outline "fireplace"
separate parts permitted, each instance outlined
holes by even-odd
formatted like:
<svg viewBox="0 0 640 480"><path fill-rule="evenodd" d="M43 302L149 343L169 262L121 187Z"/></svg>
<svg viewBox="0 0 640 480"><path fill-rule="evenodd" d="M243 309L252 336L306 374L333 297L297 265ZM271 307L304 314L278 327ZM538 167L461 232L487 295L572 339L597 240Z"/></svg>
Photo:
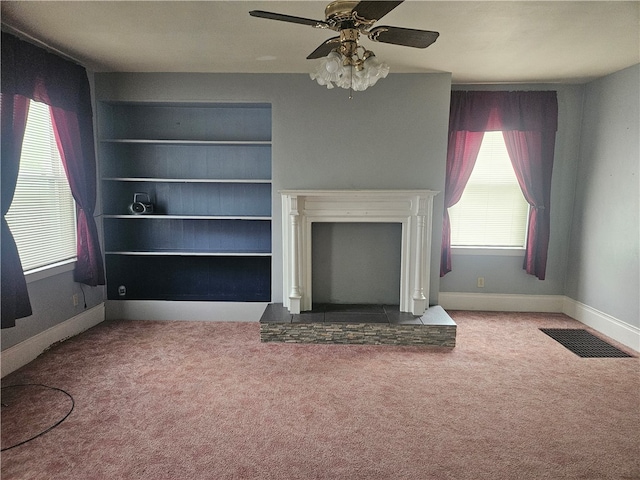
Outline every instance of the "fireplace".
<svg viewBox="0 0 640 480"><path fill-rule="evenodd" d="M312 224L316 222L401 223L400 311L422 316L428 306L433 198L438 192L425 190L281 190L283 214L282 218L283 236L283 304L293 315L312 309L313 294L312 289Z"/></svg>
<svg viewBox="0 0 640 480"><path fill-rule="evenodd" d="M400 223L352 223L314 222L312 226L312 288L314 309L321 304L399 305L400 291L401 240L402 229Z"/></svg>

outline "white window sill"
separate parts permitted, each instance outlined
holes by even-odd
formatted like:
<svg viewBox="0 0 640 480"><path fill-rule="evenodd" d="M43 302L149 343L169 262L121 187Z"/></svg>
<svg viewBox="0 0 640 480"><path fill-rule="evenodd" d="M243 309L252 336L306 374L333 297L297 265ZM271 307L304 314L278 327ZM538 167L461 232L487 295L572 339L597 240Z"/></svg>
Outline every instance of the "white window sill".
<svg viewBox="0 0 640 480"><path fill-rule="evenodd" d="M457 255L480 256L515 256L524 257L525 249L521 247L461 247L459 246L451 248L452 255L457 256Z"/></svg>
<svg viewBox="0 0 640 480"><path fill-rule="evenodd" d="M76 258L72 259L50 265L25 272L25 278L27 284L66 272L74 270L76 263Z"/></svg>

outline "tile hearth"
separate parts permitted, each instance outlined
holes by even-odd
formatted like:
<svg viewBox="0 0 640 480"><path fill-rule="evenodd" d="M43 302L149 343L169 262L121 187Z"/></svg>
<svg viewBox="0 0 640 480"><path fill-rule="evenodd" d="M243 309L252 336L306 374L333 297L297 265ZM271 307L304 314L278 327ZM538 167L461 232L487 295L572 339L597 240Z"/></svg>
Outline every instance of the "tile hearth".
<svg viewBox="0 0 640 480"><path fill-rule="evenodd" d="M399 306L377 305L348 305L326 304L314 305L312 310L293 315L281 304L269 304L260 320L260 333L262 342L358 344L381 345L427 345L449 347L455 347L456 324L440 306L432 306L421 316L399 311Z"/></svg>

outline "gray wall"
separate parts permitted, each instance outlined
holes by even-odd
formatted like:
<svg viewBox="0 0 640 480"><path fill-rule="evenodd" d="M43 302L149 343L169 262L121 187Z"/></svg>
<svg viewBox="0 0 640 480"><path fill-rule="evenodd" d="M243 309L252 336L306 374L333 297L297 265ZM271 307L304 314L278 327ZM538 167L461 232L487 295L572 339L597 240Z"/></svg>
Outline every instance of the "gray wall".
<svg viewBox="0 0 640 480"><path fill-rule="evenodd" d="M259 75L245 74L96 74L96 95L98 100L241 102L268 102L272 104L273 127L273 301L282 302L281 215L279 189L428 189L442 191L444 182L450 89L450 74L393 74L365 92L356 92L350 100L347 91L340 89L328 90L311 81L308 75L296 74ZM436 197L435 205L430 302L436 303L439 289L438 274L442 216L442 194ZM367 276L371 283L364 290L375 291L380 274ZM347 269L361 268L358 263L343 265Z"/></svg>
<svg viewBox="0 0 640 480"><path fill-rule="evenodd" d="M640 65L636 65L588 84L585 90L579 163L577 167L577 184L567 272L566 291L567 296L636 327L640 327L639 212L640 179L639 175L640 87Z"/></svg>
<svg viewBox="0 0 640 480"><path fill-rule="evenodd" d="M552 295L563 295L568 253L570 249L569 236L573 211L575 184L575 177L580 141L580 119L582 115L582 106L583 86L575 85L496 85L488 86L468 85L455 85L454 90L554 90L558 91L559 123L556 139L551 198L551 229L546 278L543 282L534 276L526 274L522 267L524 256L472 255L454 255L452 259L452 271L443 277L440 282L440 291L445 292L498 293L511 294ZM485 288L477 288L477 277L485 277Z"/></svg>
<svg viewBox="0 0 640 480"><path fill-rule="evenodd" d="M4 350L71 318L85 310L84 305L84 298L86 298L87 310L104 302L104 287L91 287L73 282L73 272L70 271L32 282L27 285L33 313L31 316L16 320L16 327L1 330L1 348ZM78 294L79 306L73 306L72 295Z"/></svg>

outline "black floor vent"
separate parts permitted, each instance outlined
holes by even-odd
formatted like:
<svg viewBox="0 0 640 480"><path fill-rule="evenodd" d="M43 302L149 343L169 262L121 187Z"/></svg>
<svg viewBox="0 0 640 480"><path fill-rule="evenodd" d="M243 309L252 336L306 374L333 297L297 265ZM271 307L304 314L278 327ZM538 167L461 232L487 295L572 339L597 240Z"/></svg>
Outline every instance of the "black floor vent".
<svg viewBox="0 0 640 480"><path fill-rule="evenodd" d="M552 338L577 355L584 358L607 358L632 357L632 356L608 343L584 329L541 328L540 330Z"/></svg>

